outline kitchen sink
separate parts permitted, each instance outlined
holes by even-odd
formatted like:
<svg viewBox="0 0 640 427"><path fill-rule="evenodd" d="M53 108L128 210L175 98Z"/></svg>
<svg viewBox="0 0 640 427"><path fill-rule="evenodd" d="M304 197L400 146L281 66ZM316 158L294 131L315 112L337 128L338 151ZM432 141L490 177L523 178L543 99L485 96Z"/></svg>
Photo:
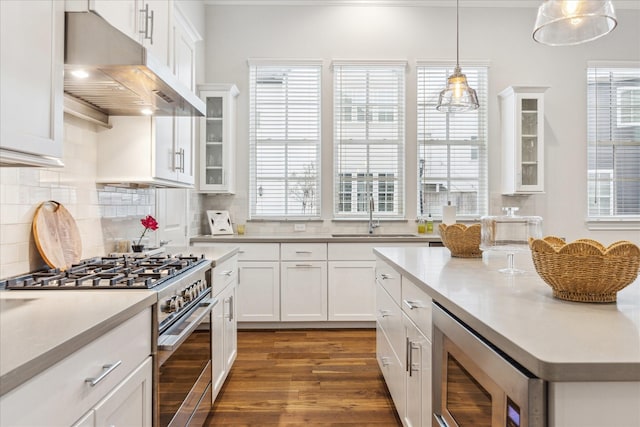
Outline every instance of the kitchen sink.
<svg viewBox="0 0 640 427"><path fill-rule="evenodd" d="M398 234L394 233L384 234L385 233L378 234L358 233L354 234L344 233L338 233L336 234L332 234L332 237L356 238L398 238L419 237L414 234Z"/></svg>

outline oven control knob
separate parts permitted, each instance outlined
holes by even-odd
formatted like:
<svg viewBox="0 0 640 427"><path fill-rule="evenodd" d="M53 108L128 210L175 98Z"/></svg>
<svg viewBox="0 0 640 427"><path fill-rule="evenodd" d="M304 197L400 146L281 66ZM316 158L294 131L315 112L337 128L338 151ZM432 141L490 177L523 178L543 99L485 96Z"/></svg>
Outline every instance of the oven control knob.
<svg viewBox="0 0 640 427"><path fill-rule="evenodd" d="M176 303L176 307L177 311L181 310L185 304L185 302L182 296L177 296L175 297Z"/></svg>
<svg viewBox="0 0 640 427"><path fill-rule="evenodd" d="M172 300L173 299L169 298L165 300L162 306L162 311L166 313L170 313L173 311L171 307L172 305Z"/></svg>
<svg viewBox="0 0 640 427"><path fill-rule="evenodd" d="M187 303L193 300L193 295L190 288L185 288L182 292L182 297L184 301L185 302Z"/></svg>

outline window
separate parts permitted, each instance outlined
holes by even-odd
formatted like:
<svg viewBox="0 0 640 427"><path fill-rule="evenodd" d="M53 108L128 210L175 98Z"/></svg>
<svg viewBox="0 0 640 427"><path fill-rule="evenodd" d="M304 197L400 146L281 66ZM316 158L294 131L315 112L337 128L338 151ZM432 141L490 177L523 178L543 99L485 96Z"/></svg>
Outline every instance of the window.
<svg viewBox="0 0 640 427"><path fill-rule="evenodd" d="M418 216L431 216L437 218L442 216L442 208L448 201L457 206L457 213L459 217L475 218L487 213L488 188L487 167L487 152L488 70L486 66L476 67L463 66L463 72L467 77L470 86L476 90L480 106L477 110L459 113L444 113L436 110L439 94L446 84L447 77L453 73L453 66L419 64L417 69L418 105L417 109L418 119Z"/></svg>
<svg viewBox="0 0 640 427"><path fill-rule="evenodd" d="M588 216L593 219L619 218L624 219L636 219L640 217L640 68L602 66L590 63L587 72L587 106L588 208Z"/></svg>
<svg viewBox="0 0 640 427"><path fill-rule="evenodd" d="M370 64L334 63L334 149L335 193L334 214L336 218L363 218L368 215L369 201L372 196L378 217L400 218L404 216L404 188L403 184L405 132L405 63Z"/></svg>
<svg viewBox="0 0 640 427"><path fill-rule="evenodd" d="M320 214L320 150L321 64L286 65L252 64L250 66L250 215L252 219L259 218L279 219L286 218L318 218Z"/></svg>

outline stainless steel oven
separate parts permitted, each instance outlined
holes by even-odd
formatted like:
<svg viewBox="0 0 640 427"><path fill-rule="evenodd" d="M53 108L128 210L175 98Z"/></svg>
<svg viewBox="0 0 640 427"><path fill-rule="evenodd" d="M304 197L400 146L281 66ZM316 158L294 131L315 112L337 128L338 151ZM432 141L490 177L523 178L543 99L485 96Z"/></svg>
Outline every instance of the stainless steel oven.
<svg viewBox="0 0 640 427"><path fill-rule="evenodd" d="M518 365L439 305L434 303L433 310L433 389L434 427L542 427L546 425L546 386L544 381L534 376Z"/></svg>
<svg viewBox="0 0 640 427"><path fill-rule="evenodd" d="M212 360L211 310L218 301L210 297L210 288L191 309L163 331L161 330L158 339L158 379L157 410L159 427L203 426L212 406Z"/></svg>

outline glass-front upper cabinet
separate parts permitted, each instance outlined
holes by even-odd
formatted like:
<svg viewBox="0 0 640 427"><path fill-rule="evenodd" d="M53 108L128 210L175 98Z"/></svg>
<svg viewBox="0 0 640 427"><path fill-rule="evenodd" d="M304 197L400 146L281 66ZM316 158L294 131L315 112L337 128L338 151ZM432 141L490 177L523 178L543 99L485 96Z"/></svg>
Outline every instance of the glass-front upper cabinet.
<svg viewBox="0 0 640 427"><path fill-rule="evenodd" d="M236 86L232 84L207 84L199 86L200 95L206 104L206 117L199 119L202 121L200 141L200 157L199 192L235 194L236 110L236 102L239 92Z"/></svg>
<svg viewBox="0 0 640 427"><path fill-rule="evenodd" d="M515 194L530 194L544 192L544 93L548 87L531 87L511 86L500 92L502 152L502 194L508 195Z"/></svg>

